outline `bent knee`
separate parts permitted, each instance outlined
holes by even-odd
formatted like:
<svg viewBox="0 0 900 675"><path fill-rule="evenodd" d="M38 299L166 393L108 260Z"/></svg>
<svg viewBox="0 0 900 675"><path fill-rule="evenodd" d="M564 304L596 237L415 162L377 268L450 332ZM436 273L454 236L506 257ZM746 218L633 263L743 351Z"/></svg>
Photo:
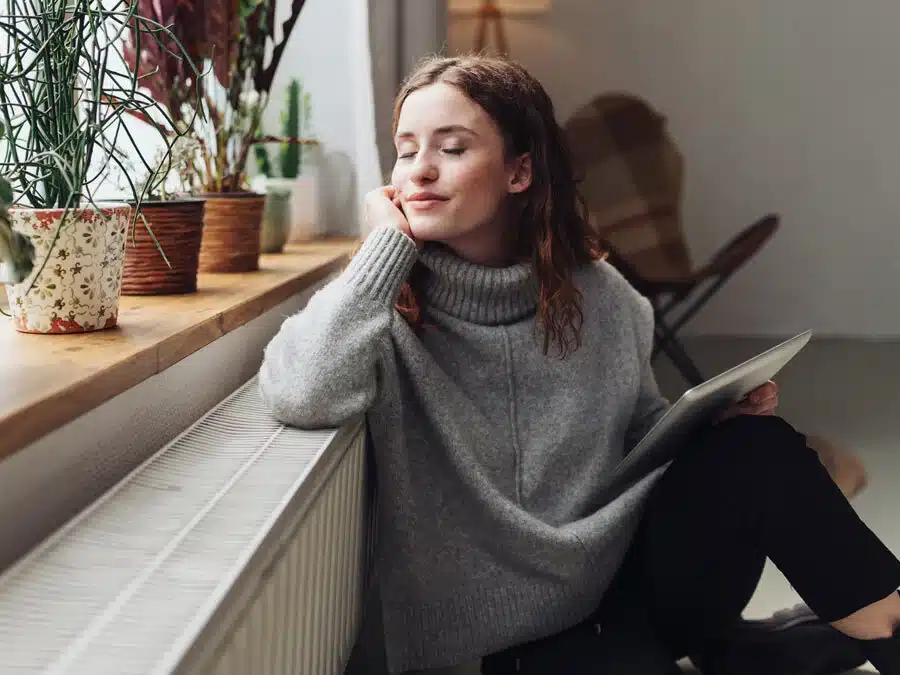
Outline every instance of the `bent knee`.
<svg viewBox="0 0 900 675"><path fill-rule="evenodd" d="M711 430L716 433L729 435L733 434L759 436L799 435L798 431L785 419L776 415L738 415L713 426Z"/></svg>
<svg viewBox="0 0 900 675"><path fill-rule="evenodd" d="M783 418L776 415L739 415L712 426L708 431L714 442L727 443L731 445L775 446L788 445L805 445L805 437Z"/></svg>
<svg viewBox="0 0 900 675"><path fill-rule="evenodd" d="M750 476L762 479L795 467L802 471L812 458L818 460L815 452L808 448L805 436L779 416L760 416L742 415L719 423L701 433L696 440L693 448L688 448L685 457L706 466L707 470L715 472L720 480L731 473L746 478Z"/></svg>

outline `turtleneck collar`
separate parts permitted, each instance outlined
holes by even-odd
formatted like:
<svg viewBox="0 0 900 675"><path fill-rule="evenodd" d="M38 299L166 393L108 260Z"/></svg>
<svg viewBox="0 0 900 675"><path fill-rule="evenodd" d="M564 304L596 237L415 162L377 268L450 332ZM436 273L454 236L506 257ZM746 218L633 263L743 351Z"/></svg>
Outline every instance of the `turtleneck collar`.
<svg viewBox="0 0 900 675"><path fill-rule="evenodd" d="M441 245L429 244L421 251L419 259L427 270L424 282L424 291L427 304L464 321L486 325L498 325L516 322L534 313L538 298L539 284L530 264L520 263L505 267L491 267L471 263L457 256L449 249Z"/></svg>

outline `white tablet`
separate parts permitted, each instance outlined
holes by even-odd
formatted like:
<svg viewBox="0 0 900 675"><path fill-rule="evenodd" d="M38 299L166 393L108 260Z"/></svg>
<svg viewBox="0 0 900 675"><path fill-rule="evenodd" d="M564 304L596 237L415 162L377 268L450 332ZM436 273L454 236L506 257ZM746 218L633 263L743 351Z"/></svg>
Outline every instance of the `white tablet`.
<svg viewBox="0 0 900 675"><path fill-rule="evenodd" d="M678 400L625 457L610 476L610 483L619 483L623 478L636 479L673 458L681 441L703 424L711 422L715 415L730 405L745 398L753 391L774 377L810 340L812 331L806 331L688 390Z"/></svg>

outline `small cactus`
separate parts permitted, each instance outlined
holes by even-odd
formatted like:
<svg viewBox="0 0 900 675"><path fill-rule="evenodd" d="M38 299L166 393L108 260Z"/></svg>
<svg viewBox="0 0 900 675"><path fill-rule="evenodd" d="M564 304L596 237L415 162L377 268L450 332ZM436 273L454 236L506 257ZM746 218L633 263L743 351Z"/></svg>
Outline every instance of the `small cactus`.
<svg viewBox="0 0 900 675"><path fill-rule="evenodd" d="M285 106L281 114L283 140L280 145L278 160L281 177L291 179L299 177L302 173L304 161L304 147L301 141L307 127L311 113L310 94L304 91L300 81L294 78L288 86ZM261 174L267 177L273 177L273 167L269 152L261 145L255 145L254 150L257 166Z"/></svg>
<svg viewBox="0 0 900 675"><path fill-rule="evenodd" d="M288 95L285 108L282 113L282 135L286 140L281 145L280 161L282 177L287 178L295 178L299 175L301 163L301 146L296 141L300 135L300 83L294 78L288 88Z"/></svg>

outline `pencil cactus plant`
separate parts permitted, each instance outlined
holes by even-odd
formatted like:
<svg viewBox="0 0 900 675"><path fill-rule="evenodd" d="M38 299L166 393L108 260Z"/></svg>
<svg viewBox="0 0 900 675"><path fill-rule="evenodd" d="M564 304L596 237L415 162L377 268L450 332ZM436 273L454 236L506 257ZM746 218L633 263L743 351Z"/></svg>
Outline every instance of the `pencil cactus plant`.
<svg viewBox="0 0 900 675"><path fill-rule="evenodd" d="M139 141L124 121L130 113L167 119L167 111L142 90L140 77L121 65L124 36L130 32L141 42L162 44L176 54L181 47L167 27L138 13L135 0L6 0L0 20L0 119L4 132L0 144L0 172L13 188L3 195L16 206L8 210L10 228L28 239L34 248L33 268L20 283L7 283L6 290L17 330L37 333L80 332L116 326L127 230L136 227L143 200L165 176L171 164L169 149L177 135L157 134L155 141L166 150L159 166L147 159L147 137ZM129 157L141 163L149 177L140 188L126 174L127 186L121 204L108 204L105 194L113 167L122 167ZM24 253L19 237L7 237L11 259ZM27 267L23 258L13 268L17 279Z"/></svg>
<svg viewBox="0 0 900 675"><path fill-rule="evenodd" d="M22 204L35 208L64 208L95 204L97 192L108 178L110 166L121 166L126 156L138 160L150 174L147 189L153 189L169 166L152 166L143 147L124 124L127 114L168 119L167 111L143 91L141 78L118 65L126 33L131 29L140 43L159 43L177 55L179 46L166 27L137 13L137 3L130 0L8 0L0 18L0 42L10 48L0 55L0 118L5 130L0 171L11 183ZM168 148L173 139L161 133L156 140ZM129 183L135 202L145 197Z"/></svg>

